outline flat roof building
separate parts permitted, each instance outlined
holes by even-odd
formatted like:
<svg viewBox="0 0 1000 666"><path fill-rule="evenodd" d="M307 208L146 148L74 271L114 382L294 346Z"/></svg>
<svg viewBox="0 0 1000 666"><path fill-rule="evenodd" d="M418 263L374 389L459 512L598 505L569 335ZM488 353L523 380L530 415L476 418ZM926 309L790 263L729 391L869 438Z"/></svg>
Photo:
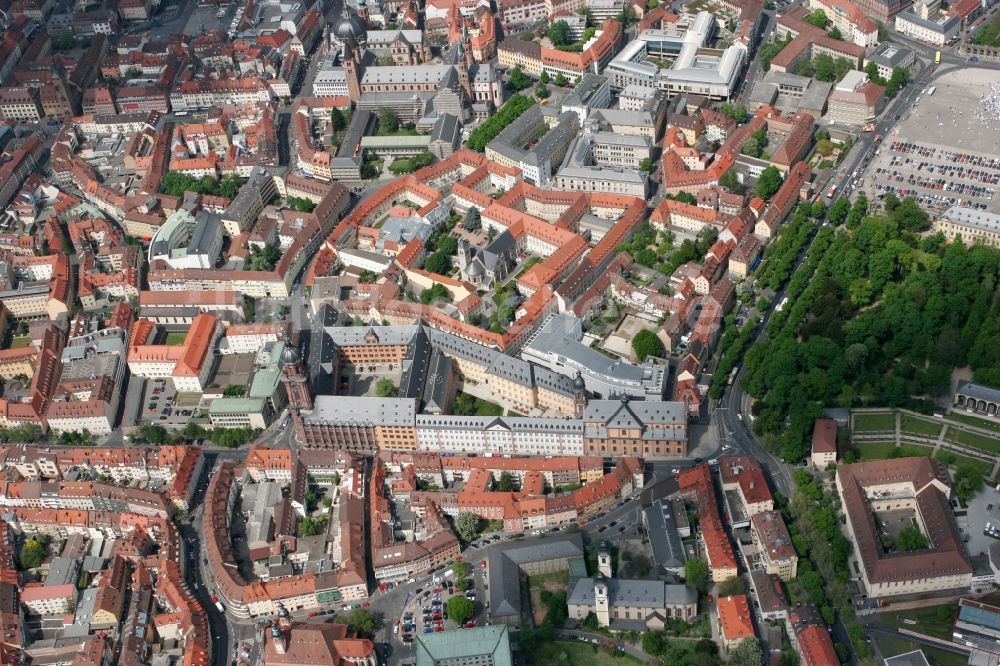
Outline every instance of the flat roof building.
<svg viewBox="0 0 1000 666"><path fill-rule="evenodd" d="M512 666L513 662L510 646L509 630L506 624L427 634L417 634L414 643L414 652L416 659L416 666Z"/></svg>

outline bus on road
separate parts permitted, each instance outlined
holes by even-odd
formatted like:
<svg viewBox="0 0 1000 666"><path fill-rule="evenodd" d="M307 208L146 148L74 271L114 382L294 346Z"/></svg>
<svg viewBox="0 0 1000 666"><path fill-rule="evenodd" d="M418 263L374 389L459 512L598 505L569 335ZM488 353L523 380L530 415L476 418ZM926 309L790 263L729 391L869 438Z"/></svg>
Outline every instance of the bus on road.
<svg viewBox="0 0 1000 666"><path fill-rule="evenodd" d="M941 51L937 50L935 54L935 58L934 63L935 65L939 65L941 61Z"/></svg>
<svg viewBox="0 0 1000 666"><path fill-rule="evenodd" d="M829 199L833 197L837 189L837 185L832 185L828 190L825 196Z"/></svg>

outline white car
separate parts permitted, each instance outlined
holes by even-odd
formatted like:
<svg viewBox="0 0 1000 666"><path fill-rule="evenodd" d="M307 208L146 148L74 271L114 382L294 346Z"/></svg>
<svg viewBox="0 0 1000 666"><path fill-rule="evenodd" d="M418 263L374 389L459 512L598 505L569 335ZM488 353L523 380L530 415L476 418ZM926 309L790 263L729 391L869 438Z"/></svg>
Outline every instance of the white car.
<svg viewBox="0 0 1000 666"><path fill-rule="evenodd" d="M679 468L673 468L670 473L677 474L681 471L680 470Z"/></svg>

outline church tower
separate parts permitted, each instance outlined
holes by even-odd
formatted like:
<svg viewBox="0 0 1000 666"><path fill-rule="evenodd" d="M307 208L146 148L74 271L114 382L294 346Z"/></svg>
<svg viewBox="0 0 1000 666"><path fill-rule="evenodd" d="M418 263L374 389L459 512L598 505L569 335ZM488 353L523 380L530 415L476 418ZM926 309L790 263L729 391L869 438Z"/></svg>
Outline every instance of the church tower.
<svg viewBox="0 0 1000 666"><path fill-rule="evenodd" d="M475 102L469 74L470 66L472 60L471 55L471 44L468 33L466 22L463 19L463 27L461 40L458 47L459 51L456 61L456 67L458 74L460 83L465 93L467 103L471 105Z"/></svg>
<svg viewBox="0 0 1000 666"><path fill-rule="evenodd" d="M357 103L360 99L361 94L360 83L362 74L360 64L360 51L351 39L344 42L343 55L343 64L346 76L349 96L352 102Z"/></svg>
<svg viewBox="0 0 1000 666"><path fill-rule="evenodd" d="M574 417L578 419L583 418L584 412L587 402L585 383L579 370L574 380Z"/></svg>
<svg viewBox="0 0 1000 666"><path fill-rule="evenodd" d="M313 407L312 396L303 364L298 352L290 339L285 338L281 357L282 369L282 376L281 381L285 384L290 410L296 414L301 410L310 411Z"/></svg>
<svg viewBox="0 0 1000 666"><path fill-rule="evenodd" d="M610 626L610 613L609 590L607 580L599 573L595 580L595 610L599 626L606 627Z"/></svg>
<svg viewBox="0 0 1000 666"><path fill-rule="evenodd" d="M613 576L611 551L606 541L601 541L598 551L598 570L602 576L610 578Z"/></svg>

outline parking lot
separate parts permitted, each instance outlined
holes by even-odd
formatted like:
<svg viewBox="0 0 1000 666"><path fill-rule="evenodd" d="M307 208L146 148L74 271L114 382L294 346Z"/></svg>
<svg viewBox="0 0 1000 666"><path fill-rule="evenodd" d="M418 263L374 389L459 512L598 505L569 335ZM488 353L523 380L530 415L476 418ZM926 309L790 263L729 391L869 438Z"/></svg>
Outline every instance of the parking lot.
<svg viewBox="0 0 1000 666"><path fill-rule="evenodd" d="M960 515L957 520L960 529L966 541L966 546L970 555L978 555L988 553L990 547L1000 539L1000 532L995 536L985 533L987 522L991 529L1000 527L1000 492L994 487L988 486L969 503L965 516Z"/></svg>
<svg viewBox="0 0 1000 666"><path fill-rule="evenodd" d="M185 33L190 34L197 34L202 32L220 30L226 33L230 28L238 5L233 4L226 6L224 15L219 18L218 14L222 8L215 5L199 6L193 1L188 7L190 14L186 24Z"/></svg>
<svg viewBox="0 0 1000 666"><path fill-rule="evenodd" d="M1000 73L990 70L968 68L944 73L922 89L911 109L904 112L897 128L886 136L868 167L861 188L871 200L881 200L890 192L901 198L909 196L933 214L942 212L955 205L1000 214L1000 160L994 156L1000 153L1000 139L986 108L992 84L1000 83Z"/></svg>
<svg viewBox="0 0 1000 666"><path fill-rule="evenodd" d="M476 618L472 618L461 626L447 618L446 608L449 599L455 595L464 595L475 603L478 611L484 610L481 601L477 602L482 592L485 579L484 570L479 566L473 566L470 562L470 568L474 569L470 574L471 587L463 592L456 587L453 581L446 578L441 574L437 574L427 588L416 594L405 607L398 626L394 630L394 637L398 636L404 646L410 646L417 634L439 633L444 631L477 626Z"/></svg>
<svg viewBox="0 0 1000 666"><path fill-rule="evenodd" d="M148 379L143 386L143 397L140 408L138 422L152 425L159 425L168 429L181 429L197 415L197 410L188 398L190 394L177 395L172 382L165 379Z"/></svg>
<svg viewBox="0 0 1000 666"><path fill-rule="evenodd" d="M922 207L942 211L953 205L958 205L985 211L991 208L1000 179L1000 160L964 152L948 150L916 142L893 141L884 145L883 152L888 158L888 163L874 169L876 193L881 196L891 192L900 198L910 196L916 198Z"/></svg>

